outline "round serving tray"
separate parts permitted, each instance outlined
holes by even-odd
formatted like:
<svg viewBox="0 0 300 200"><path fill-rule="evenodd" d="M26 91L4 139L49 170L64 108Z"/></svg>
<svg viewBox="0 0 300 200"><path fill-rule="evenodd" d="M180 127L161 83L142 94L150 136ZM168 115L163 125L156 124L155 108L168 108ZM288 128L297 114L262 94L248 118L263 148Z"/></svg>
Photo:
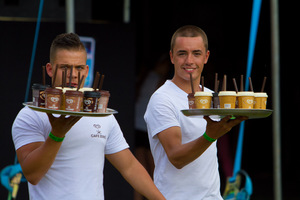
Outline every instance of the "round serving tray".
<svg viewBox="0 0 300 200"><path fill-rule="evenodd" d="M251 119L265 118L271 115L273 111L274 110L266 109L240 109L236 108L238 109L189 109L181 110L182 113L186 116L214 116L222 118L229 115L235 117L241 116L245 116Z"/></svg>
<svg viewBox="0 0 300 200"><path fill-rule="evenodd" d="M24 106L27 106L33 110L41 112L56 114L64 115L79 116L99 117L104 117L112 114L116 114L119 113L115 110L108 108L107 107L107 112L103 113L79 112L75 112L63 110L57 110L49 109L35 106L31 105L34 103L30 102L23 103Z"/></svg>

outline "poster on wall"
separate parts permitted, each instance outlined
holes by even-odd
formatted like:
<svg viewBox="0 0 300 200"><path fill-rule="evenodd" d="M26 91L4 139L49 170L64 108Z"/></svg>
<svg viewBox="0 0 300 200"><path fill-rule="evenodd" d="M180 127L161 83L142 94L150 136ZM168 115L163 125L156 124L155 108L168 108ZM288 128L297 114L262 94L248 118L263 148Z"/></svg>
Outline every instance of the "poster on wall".
<svg viewBox="0 0 300 200"><path fill-rule="evenodd" d="M89 67L89 72L84 84L84 87L92 87L93 78L94 72L95 48L95 42L94 38L90 37L79 36L81 41L84 45L86 49L87 53L87 61L86 63Z"/></svg>

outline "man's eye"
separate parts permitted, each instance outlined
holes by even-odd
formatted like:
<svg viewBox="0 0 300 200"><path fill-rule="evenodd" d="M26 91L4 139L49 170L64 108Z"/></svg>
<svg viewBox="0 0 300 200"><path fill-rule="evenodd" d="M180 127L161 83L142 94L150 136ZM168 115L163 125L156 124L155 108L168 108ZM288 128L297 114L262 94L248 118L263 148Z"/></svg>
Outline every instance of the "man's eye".
<svg viewBox="0 0 300 200"><path fill-rule="evenodd" d="M80 70L84 70L84 66L76 66L76 69L80 71Z"/></svg>
<svg viewBox="0 0 300 200"><path fill-rule="evenodd" d="M60 69L67 69L68 67L64 65L59 66Z"/></svg>
<svg viewBox="0 0 300 200"><path fill-rule="evenodd" d="M63 69L67 69L71 67L68 65L63 64L58 66L60 67L58 68Z"/></svg>

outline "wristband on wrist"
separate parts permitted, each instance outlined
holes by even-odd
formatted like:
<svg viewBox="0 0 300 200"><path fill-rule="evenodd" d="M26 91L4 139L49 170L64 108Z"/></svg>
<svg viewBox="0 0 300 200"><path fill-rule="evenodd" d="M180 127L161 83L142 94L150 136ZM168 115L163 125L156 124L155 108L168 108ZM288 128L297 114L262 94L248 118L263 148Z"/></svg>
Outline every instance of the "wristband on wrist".
<svg viewBox="0 0 300 200"><path fill-rule="evenodd" d="M63 141L65 137L63 137L61 138L54 135L50 132L49 135L49 137L53 140L57 142L62 142Z"/></svg>
<svg viewBox="0 0 300 200"><path fill-rule="evenodd" d="M207 141L212 142L216 141L217 140L210 137L206 134L206 131L203 135L203 136Z"/></svg>

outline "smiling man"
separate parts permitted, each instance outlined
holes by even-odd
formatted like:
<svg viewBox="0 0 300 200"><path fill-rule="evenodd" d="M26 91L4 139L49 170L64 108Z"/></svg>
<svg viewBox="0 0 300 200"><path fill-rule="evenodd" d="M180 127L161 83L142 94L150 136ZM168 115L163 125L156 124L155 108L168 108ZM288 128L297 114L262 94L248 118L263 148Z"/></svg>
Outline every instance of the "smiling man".
<svg viewBox="0 0 300 200"><path fill-rule="evenodd" d="M202 71L209 58L208 42L206 34L203 30L196 26L188 25L180 28L175 32L171 40L170 58L174 66L175 72L172 80L167 80L152 96L150 100L144 117L147 124L150 145L155 164L154 177L154 182L158 188L167 199L177 200L188 199L217 200L221 200L220 189L217 154L216 140L229 131L234 126L246 119L242 117L232 120L227 116L218 122L212 121L209 117L199 118L190 118L183 115L180 110L189 108L187 94L191 93L190 74L192 75L195 90L200 92L200 80ZM204 87L204 91L212 91Z"/></svg>

